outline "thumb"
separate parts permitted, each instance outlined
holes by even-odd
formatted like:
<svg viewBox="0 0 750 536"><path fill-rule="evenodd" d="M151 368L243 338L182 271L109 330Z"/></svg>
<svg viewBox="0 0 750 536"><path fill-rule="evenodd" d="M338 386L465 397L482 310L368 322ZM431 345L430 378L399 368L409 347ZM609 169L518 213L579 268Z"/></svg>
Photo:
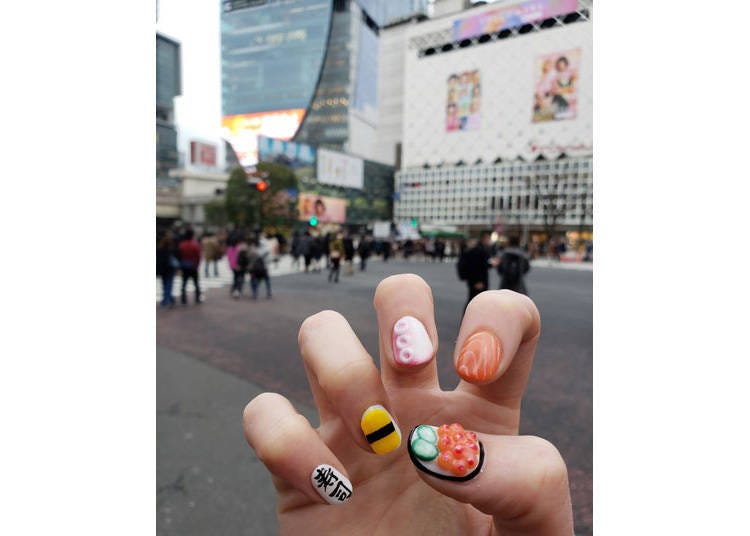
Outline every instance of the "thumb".
<svg viewBox="0 0 750 536"><path fill-rule="evenodd" d="M421 425L412 430L407 443L410 457L422 479L435 490L460 502L470 504L480 511L493 517L496 531L504 535L569 536L573 534L572 508L566 466L557 449L546 440L532 436L497 436L466 431L458 424L437 426Z"/></svg>

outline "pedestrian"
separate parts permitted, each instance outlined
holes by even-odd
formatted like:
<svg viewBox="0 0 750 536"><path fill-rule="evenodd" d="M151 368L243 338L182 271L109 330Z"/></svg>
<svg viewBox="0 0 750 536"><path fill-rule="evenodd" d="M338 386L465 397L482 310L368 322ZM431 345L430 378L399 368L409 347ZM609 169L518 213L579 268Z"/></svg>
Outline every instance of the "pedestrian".
<svg viewBox="0 0 750 536"><path fill-rule="evenodd" d="M267 233L263 233L261 236L261 241L262 249L268 251L269 254L268 257L273 263L276 268L278 268L278 265L280 253L280 245L275 235L271 235Z"/></svg>
<svg viewBox="0 0 750 536"><path fill-rule="evenodd" d="M179 267L179 262L176 256L173 234L171 230L167 230L159 241L156 253L156 272L162 281L162 297L161 306L170 308L174 307L175 301L172 292L175 275Z"/></svg>
<svg viewBox="0 0 750 536"><path fill-rule="evenodd" d="M497 271L500 277L499 289L507 289L527 295L528 293L525 285L524 276L530 269L530 264L528 256L519 246L520 242L518 236L511 236L508 241L509 247L503 250L500 256L500 260L497 266Z"/></svg>
<svg viewBox="0 0 750 536"><path fill-rule="evenodd" d="M201 256L201 249L200 244L194 239L194 231L191 229L187 229L184 234L184 238L180 243L178 247L178 253L182 277L181 294L181 301L182 305L187 305L187 300L186 289L188 280L192 279L195 289L195 303L199 304L203 301L202 298L199 283L199 267Z"/></svg>
<svg viewBox="0 0 750 536"><path fill-rule="evenodd" d="M459 257L458 266L459 278L466 281L468 288L468 299L465 308L473 298L482 292L488 289L489 281L489 268L491 265L489 252L490 242L490 233L487 231L482 231L479 241L472 241L467 247L464 253Z"/></svg>
<svg viewBox="0 0 750 536"><path fill-rule="evenodd" d="M355 251L353 240L348 232L343 239L344 254L344 258L346 267L346 275L353 275L353 259Z"/></svg>
<svg viewBox="0 0 750 536"><path fill-rule="evenodd" d="M330 241L329 246L330 269L328 277L329 282L333 281L337 283L339 282L340 267L341 260L344 254L344 247L341 233L338 233L335 238Z"/></svg>
<svg viewBox="0 0 750 536"><path fill-rule="evenodd" d="M414 243L411 239L407 239L404 244L403 249L403 256L405 260L408 260L411 255L413 254L414 250Z"/></svg>
<svg viewBox="0 0 750 536"><path fill-rule="evenodd" d="M437 259L441 264L444 260L445 256L445 249L446 245L445 242L438 238L435 243L435 252Z"/></svg>
<svg viewBox="0 0 750 536"><path fill-rule="evenodd" d="M231 289L231 295L234 299L238 299L241 295L243 290L245 274L249 266L249 259L246 241L241 238L235 238L233 243L228 246L226 252L228 261L233 273L233 281Z"/></svg>
<svg viewBox="0 0 750 536"><path fill-rule="evenodd" d="M383 241L382 251L383 249L383 262L387 262L391 255L392 249L392 247L390 239L387 239Z"/></svg>
<svg viewBox="0 0 750 536"><path fill-rule="evenodd" d="M261 281L265 280L266 292L266 299L272 299L270 278L268 273L266 261L269 255L268 251L262 249L258 241L253 241L249 247L248 256L250 275L250 281L253 299L257 301L258 293L258 288Z"/></svg>
<svg viewBox="0 0 750 536"><path fill-rule="evenodd" d="M312 238L309 232L305 231L304 235L301 237L299 246L300 254L303 256L305 265L304 270L306 274L309 270L312 258Z"/></svg>
<svg viewBox="0 0 750 536"><path fill-rule="evenodd" d="M320 235L313 238L311 245L311 251L313 262L313 272L321 272L321 260L323 256L324 252L324 246L323 239Z"/></svg>
<svg viewBox="0 0 750 536"><path fill-rule="evenodd" d="M292 258L292 269L298 271L300 267L300 258L302 255L300 246L301 242L299 234L296 232L293 233L290 249L290 251Z"/></svg>
<svg viewBox="0 0 750 536"><path fill-rule="evenodd" d="M212 233L208 233L203 236L200 243L201 243L202 256L204 260L204 276L208 279L210 265L213 261L213 268L214 276L218 278L218 260L222 257L218 238Z"/></svg>
<svg viewBox="0 0 750 536"><path fill-rule="evenodd" d="M360 271L366 271L366 266L367 260L371 253L371 244L367 237L363 235L360 240L358 247L358 254L360 258Z"/></svg>
<svg viewBox="0 0 750 536"><path fill-rule="evenodd" d="M323 255L325 258L325 263L326 269L330 269L329 251L330 253L330 243L332 239L332 234L329 232L324 235L322 244L323 248Z"/></svg>

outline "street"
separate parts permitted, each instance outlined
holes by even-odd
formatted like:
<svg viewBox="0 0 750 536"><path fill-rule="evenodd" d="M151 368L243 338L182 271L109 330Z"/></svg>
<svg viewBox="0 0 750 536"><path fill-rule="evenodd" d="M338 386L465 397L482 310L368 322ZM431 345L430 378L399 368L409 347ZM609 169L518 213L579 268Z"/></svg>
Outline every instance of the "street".
<svg viewBox="0 0 750 536"><path fill-rule="evenodd" d="M266 300L263 288L258 301L248 299L231 300L228 287L208 289L206 304L194 305L189 287L190 305L169 311L157 310L157 518L159 535L235 534L274 534L276 530L274 494L270 478L245 442L241 427L241 413L245 404L260 391L276 391L286 396L315 425L318 421L297 346L297 330L304 318L326 308L343 314L377 363L377 323L372 301L377 282L391 274L413 272L423 277L432 288L440 340L437 362L441 386L449 390L459 382L451 361L453 348L467 294L465 284L457 279L455 264L397 260L384 263L378 259L369 263L366 272L355 271L354 277L342 274L340 284L328 284L325 273L293 273L272 278L273 300ZM529 290L542 315L542 334L522 408L520 433L543 436L557 446L568 465L577 534L592 534L592 271L535 266L526 278ZM497 288L497 274L491 274L491 288Z"/></svg>

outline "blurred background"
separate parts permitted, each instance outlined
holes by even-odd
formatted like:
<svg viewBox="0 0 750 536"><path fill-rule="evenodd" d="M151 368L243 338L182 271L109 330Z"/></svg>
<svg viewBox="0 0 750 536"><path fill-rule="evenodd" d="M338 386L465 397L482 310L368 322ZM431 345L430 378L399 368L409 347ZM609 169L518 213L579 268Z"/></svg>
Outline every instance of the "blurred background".
<svg viewBox="0 0 750 536"><path fill-rule="evenodd" d="M481 251L498 266L484 266L484 288L508 287L527 292L539 307L544 329L522 410L521 433L540 435L556 444L568 464L577 534L592 534L592 276L593 252L592 85L592 5L582 0L471 2L464 0L197 0L193 2L159 0L156 4L156 82L157 526L160 534L275 534L275 501L270 479L245 442L240 421L242 408L255 394L272 389L285 395L314 423L318 420L295 342L303 318L327 308L344 313L370 354L378 356L373 291L382 278L398 273L418 273L432 286L440 344L437 359L442 387L451 388L458 382L450 359L473 276L462 279L456 267L467 252Z"/></svg>

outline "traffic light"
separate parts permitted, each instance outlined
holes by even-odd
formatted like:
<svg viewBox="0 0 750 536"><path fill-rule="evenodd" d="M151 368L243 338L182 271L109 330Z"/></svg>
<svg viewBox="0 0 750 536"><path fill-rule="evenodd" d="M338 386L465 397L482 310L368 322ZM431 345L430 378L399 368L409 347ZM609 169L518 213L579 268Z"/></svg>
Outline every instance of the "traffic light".
<svg viewBox="0 0 750 536"><path fill-rule="evenodd" d="M410 223L412 227L417 227L418 223L416 218L412 218Z"/></svg>
<svg viewBox="0 0 750 536"><path fill-rule="evenodd" d="M309 223L310 226L313 227L317 226L318 222L318 221L317 217L314 216L310 218Z"/></svg>
<svg viewBox="0 0 750 536"><path fill-rule="evenodd" d="M265 181L261 180L260 181L256 183L256 189L261 192L265 191L267 189L268 185Z"/></svg>

